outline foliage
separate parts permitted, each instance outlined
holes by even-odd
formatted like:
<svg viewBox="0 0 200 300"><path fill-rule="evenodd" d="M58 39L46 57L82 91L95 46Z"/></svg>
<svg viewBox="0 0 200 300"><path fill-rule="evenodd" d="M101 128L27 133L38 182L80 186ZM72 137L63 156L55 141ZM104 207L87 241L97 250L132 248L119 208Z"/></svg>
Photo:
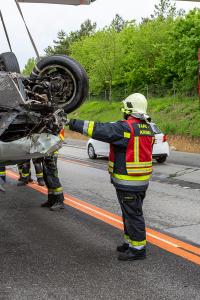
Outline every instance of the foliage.
<svg viewBox="0 0 200 300"><path fill-rule="evenodd" d="M157 124L159 128L167 134L187 136L188 137L200 137L200 132L199 103L193 99L189 98L178 98L166 97L164 98L150 99L148 107L148 113L152 118L153 121ZM116 121L121 119L122 115L120 111L120 102L113 102L111 103L97 99L96 101L88 101L83 104L78 110L70 114L68 118L75 118L98 121L106 122L111 121Z"/></svg>
<svg viewBox="0 0 200 300"><path fill-rule="evenodd" d="M88 74L90 81L90 97L92 98L97 95L106 95L100 98L106 98L110 100L119 100L124 96L133 92L143 92L148 98L155 97L163 97L167 95L192 96L197 95L198 68L197 55L198 48L200 48L199 34L200 30L200 9L195 9L186 14L181 10L177 10L175 4L168 0L160 0L151 16L143 19L138 25L134 20L128 21L124 20L120 15L116 15L112 22L102 29L97 30L96 24L87 19L81 26L79 30L66 34L63 30L59 32L53 46L50 46L45 50L47 55L58 54L66 54L71 56L81 63L85 68Z"/></svg>
<svg viewBox="0 0 200 300"><path fill-rule="evenodd" d="M116 31L117 32L118 32L122 31L124 27L125 27L127 22L119 15L117 13L115 17L112 21L110 25L110 28Z"/></svg>
<svg viewBox="0 0 200 300"><path fill-rule="evenodd" d="M174 75L174 80L178 88L182 91L186 91L188 95L194 95L196 91L198 77L197 74L197 53L200 46L199 34L200 30L200 9L194 9L185 16L176 19L170 35L168 51L167 56L167 64L171 71Z"/></svg>
<svg viewBox="0 0 200 300"><path fill-rule="evenodd" d="M185 15L184 14L184 10L181 10L183 9L177 11L176 6L175 4L171 4L171 1L169 0L159 0L161 1L157 4L159 5L155 5L154 14L151 15L151 18L156 19L154 18L159 18L163 20L170 17L173 18L177 16Z"/></svg>
<svg viewBox="0 0 200 300"><path fill-rule="evenodd" d="M122 49L119 44L119 36L117 32L112 29L106 30L98 31L94 36L83 39L74 43L71 47L71 52L72 56L85 66L90 78L91 88L91 92L98 90L104 89L108 89L109 93L109 99L111 99L112 93L111 89L115 82L118 72L118 63L121 59L122 53Z"/></svg>
<svg viewBox="0 0 200 300"><path fill-rule="evenodd" d="M34 58L29 58L22 72L23 75L28 76L30 75L35 65L36 61Z"/></svg>
<svg viewBox="0 0 200 300"><path fill-rule="evenodd" d="M58 31L57 40L53 40L54 46L49 46L45 49L46 55L63 54L70 55L70 45L75 42L82 39L83 37L90 36L95 32L96 27L96 23L92 23L88 18L84 23L81 24L80 29L80 30L70 32L68 36L62 29L59 33Z"/></svg>

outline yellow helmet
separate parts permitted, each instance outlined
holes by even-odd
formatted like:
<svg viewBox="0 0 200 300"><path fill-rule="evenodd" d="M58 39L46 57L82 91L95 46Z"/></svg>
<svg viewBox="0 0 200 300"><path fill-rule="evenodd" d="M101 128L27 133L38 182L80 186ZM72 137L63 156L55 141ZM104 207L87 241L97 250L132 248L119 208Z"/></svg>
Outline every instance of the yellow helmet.
<svg viewBox="0 0 200 300"><path fill-rule="evenodd" d="M147 113L147 101L146 97L142 94L138 93L134 93L134 94L129 95L126 99L122 101L123 105L123 107L121 110L123 113L128 114L136 113L145 114Z"/></svg>

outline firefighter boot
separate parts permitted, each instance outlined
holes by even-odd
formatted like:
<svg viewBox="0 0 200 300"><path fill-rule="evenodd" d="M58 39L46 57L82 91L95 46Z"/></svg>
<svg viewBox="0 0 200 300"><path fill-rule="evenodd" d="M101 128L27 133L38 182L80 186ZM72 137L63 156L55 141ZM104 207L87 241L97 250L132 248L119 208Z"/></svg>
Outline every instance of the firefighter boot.
<svg viewBox="0 0 200 300"><path fill-rule="evenodd" d="M145 247L140 250L130 247L125 252L121 252L118 257L118 260L125 261L130 261L134 260L145 259L146 257L146 249Z"/></svg>
<svg viewBox="0 0 200 300"><path fill-rule="evenodd" d="M18 179L18 181L21 181L22 179L21 173Z"/></svg>
<svg viewBox="0 0 200 300"><path fill-rule="evenodd" d="M28 182L31 183L33 182L33 180L30 175L29 178Z"/></svg>
<svg viewBox="0 0 200 300"><path fill-rule="evenodd" d="M28 177L22 177L20 174L20 177L19 177L17 186L23 186L29 184L27 183L32 183L33 181L33 179L32 179L30 174Z"/></svg>
<svg viewBox="0 0 200 300"><path fill-rule="evenodd" d="M125 242L121 245L117 246L116 251L121 252L126 252L124 251L128 250L129 246L129 244Z"/></svg>
<svg viewBox="0 0 200 300"><path fill-rule="evenodd" d="M45 186L45 183L43 178L38 178L37 181L39 186Z"/></svg>
<svg viewBox="0 0 200 300"><path fill-rule="evenodd" d="M42 203L41 202L41 207L45 207L49 208L53 205L53 201L52 200L48 198L48 200Z"/></svg>
<svg viewBox="0 0 200 300"><path fill-rule="evenodd" d="M17 186L24 186L28 184L29 180L28 178L26 179L21 178L21 179L17 184Z"/></svg>
<svg viewBox="0 0 200 300"><path fill-rule="evenodd" d="M54 203L50 208L51 211L58 211L65 208L64 203L62 201L58 201Z"/></svg>

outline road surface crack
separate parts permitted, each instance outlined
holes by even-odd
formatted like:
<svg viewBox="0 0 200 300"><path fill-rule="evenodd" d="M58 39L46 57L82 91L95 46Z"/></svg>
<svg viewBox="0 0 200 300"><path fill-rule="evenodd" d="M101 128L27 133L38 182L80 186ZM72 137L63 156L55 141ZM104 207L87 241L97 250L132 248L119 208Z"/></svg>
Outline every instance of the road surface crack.
<svg viewBox="0 0 200 300"><path fill-rule="evenodd" d="M196 171L199 171L200 170L199 168L193 169L195 168L186 168L186 169L179 171L176 172L172 174L169 174L168 178L169 176L169 178L181 176L192 173Z"/></svg>

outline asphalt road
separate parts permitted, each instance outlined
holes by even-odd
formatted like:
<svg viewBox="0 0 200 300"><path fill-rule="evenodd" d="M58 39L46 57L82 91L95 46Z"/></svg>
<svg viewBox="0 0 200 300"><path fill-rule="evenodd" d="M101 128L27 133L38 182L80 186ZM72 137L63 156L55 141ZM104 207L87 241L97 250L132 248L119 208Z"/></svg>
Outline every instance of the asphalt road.
<svg viewBox="0 0 200 300"><path fill-rule="evenodd" d="M156 247L154 243L148 243L148 256L146 260L133 262L119 262L115 251L116 245L122 240L122 231L100 220L96 217L89 215L67 205L65 210L60 212L51 212L47 209L40 208L40 203L47 198L41 191L37 191L30 187L17 187L15 180L9 179L5 194L0 194L1 207L0 214L0 267L0 299L92 299L182 299L200 299L200 251L200 186L199 167L189 164L190 157L187 164L182 161L176 164L169 160L165 165L154 164L154 174L145 200L144 209L147 227L165 235L168 239L168 247L161 248L163 242L160 238ZM85 150L79 143L75 145L62 147L59 163L59 173L66 194L70 195L111 213L120 215L120 210L116 198L114 188L110 184L106 168L107 160L103 159L92 161L87 158ZM196 258L196 263L189 260L193 250L186 251L186 257L181 256L184 244L172 252L170 242L170 237L174 237L176 241L184 241L189 248L192 244L197 251Z"/></svg>
<svg viewBox="0 0 200 300"><path fill-rule="evenodd" d="M200 154L194 153L190 153L178 151L172 151L170 152L170 156L167 160L168 163L178 164L180 165L191 166L200 168ZM77 147L85 150L87 141L81 140L70 139L66 139L65 145L70 147Z"/></svg>
<svg viewBox="0 0 200 300"><path fill-rule="evenodd" d="M200 287L200 270L199 266L151 245L148 246L148 260L129 263L118 262L114 250L121 237L121 231L67 206L65 211L55 213L39 207L39 203L46 198L39 193L28 188L21 188L16 194L16 185L12 182L1 205L0 217L1 227L0 238L1 242L0 247L1 254L0 261L0 280L1 284L0 293L0 299L112 299L199 299Z"/></svg>
<svg viewBox="0 0 200 300"><path fill-rule="evenodd" d="M168 161L164 164L153 163L153 175L144 205L144 209L147 225L152 228L156 228L165 233L170 233L187 241L200 245L200 168L189 166L182 164L174 164ZM87 156L85 148L78 148L66 146L61 149L60 173L66 192L88 202L120 215L120 210L117 202L114 188L110 185L109 178L107 171L107 159L90 160Z"/></svg>

